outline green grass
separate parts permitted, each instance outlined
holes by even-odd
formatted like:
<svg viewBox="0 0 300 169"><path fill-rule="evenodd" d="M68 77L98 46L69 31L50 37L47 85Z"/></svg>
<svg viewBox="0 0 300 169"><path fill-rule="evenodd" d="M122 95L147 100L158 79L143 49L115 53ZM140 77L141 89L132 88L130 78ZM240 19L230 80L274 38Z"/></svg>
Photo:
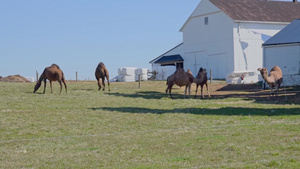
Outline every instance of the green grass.
<svg viewBox="0 0 300 169"><path fill-rule="evenodd" d="M32 94L34 83L0 83L0 168L300 168L300 104L280 103L269 101L259 101L247 98L237 98L183 99L183 89L173 89L175 99L170 99L164 92L166 87L165 82L158 82L148 81L141 84L140 90L137 83L111 83L111 92L105 91L98 91L96 82L68 82L68 95L64 91L59 95L59 86L55 82L52 95L49 86L46 90L46 94L42 94L43 88L39 89L36 94Z"/></svg>

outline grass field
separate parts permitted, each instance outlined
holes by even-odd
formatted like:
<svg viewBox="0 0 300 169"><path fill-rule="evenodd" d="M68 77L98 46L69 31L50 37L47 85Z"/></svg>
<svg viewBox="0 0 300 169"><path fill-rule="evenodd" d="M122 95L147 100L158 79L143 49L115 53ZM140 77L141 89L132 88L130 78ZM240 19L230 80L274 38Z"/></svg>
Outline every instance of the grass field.
<svg viewBox="0 0 300 169"><path fill-rule="evenodd" d="M96 82L68 82L68 93L63 92L59 95L59 88L57 82L54 83L54 91L51 95L49 85L45 94L41 94L43 89L39 89L36 94L32 94L34 83L14 83L0 82L0 168L159 168L300 168L300 104L291 102L267 100L263 97L259 99L252 97L240 97L242 95L254 96L246 91L234 91L239 97L219 97L222 93L215 94L212 90L212 97L203 99L183 98L183 89L173 89L175 99L170 99L164 92L166 86L164 81L142 82L140 90L137 83L111 83L111 91L98 91ZM211 89L215 90L213 86L219 84L212 84Z"/></svg>

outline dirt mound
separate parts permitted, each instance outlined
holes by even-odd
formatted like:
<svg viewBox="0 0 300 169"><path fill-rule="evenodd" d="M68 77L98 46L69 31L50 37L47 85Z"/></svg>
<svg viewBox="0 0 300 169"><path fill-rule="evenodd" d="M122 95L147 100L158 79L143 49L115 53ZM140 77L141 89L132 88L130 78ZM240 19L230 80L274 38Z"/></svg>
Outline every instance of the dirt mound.
<svg viewBox="0 0 300 169"><path fill-rule="evenodd" d="M0 81L7 82L31 82L29 80L24 77L20 75L9 75L11 76L4 77L0 76Z"/></svg>

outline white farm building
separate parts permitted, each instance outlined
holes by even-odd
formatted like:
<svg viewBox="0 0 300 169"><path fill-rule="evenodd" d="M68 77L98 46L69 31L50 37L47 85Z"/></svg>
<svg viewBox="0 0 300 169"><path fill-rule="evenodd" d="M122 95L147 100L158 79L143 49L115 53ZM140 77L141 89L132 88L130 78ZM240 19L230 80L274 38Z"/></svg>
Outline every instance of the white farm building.
<svg viewBox="0 0 300 169"><path fill-rule="evenodd" d="M274 65L278 65L282 69L283 77L283 85L287 86L300 85L300 19L295 19L291 24L287 26L267 41L263 45L263 64L269 71Z"/></svg>
<svg viewBox="0 0 300 169"><path fill-rule="evenodd" d="M213 79L235 79L227 75L233 76L242 72L256 72L257 68L263 66L263 55L262 44L269 38L276 34L295 19L300 18L300 3L279 1L253 0L201 0L198 5L183 25L180 30L183 34L183 43L175 47L164 54L150 61L152 65L152 69L158 71L158 75L161 74L160 80L165 80L167 76L173 73L176 68L175 66L170 69L165 69L161 67L170 67L165 65L175 65L183 67L185 70L190 69L195 76L201 67L212 70ZM252 82L258 81L258 71L256 77L251 79ZM169 63L165 62L172 57ZM173 60L178 56L179 60ZM228 80L229 84L234 81Z"/></svg>

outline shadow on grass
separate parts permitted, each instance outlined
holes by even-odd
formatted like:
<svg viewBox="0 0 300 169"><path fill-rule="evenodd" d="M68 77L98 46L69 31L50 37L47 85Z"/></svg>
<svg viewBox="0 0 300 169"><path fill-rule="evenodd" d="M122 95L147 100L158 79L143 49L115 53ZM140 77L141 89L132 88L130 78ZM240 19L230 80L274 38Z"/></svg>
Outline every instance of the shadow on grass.
<svg viewBox="0 0 300 169"><path fill-rule="evenodd" d="M138 92L132 94L122 93L116 92L118 93L106 93L109 95L118 96L134 98L152 99L160 99L169 97L166 93L162 93L155 91L142 91ZM183 97L184 96L180 97L183 98Z"/></svg>
<svg viewBox="0 0 300 169"><path fill-rule="evenodd" d="M228 84L224 86L211 86L214 88L211 92L211 96L212 97L208 98L205 90L204 92L206 99L212 100L232 98L240 98L244 100L253 100L257 103L268 104L300 104L300 91L299 93L300 88L299 86L289 87L280 90L276 99L272 95L269 100L268 97L271 90L261 90L261 87L256 84ZM108 95L118 96L132 98L155 99L170 98L169 94L163 92L151 91L139 91L135 93L108 93ZM194 97L195 93L194 92L189 96L184 96L181 91L176 90L176 88L172 90L173 92L173 99L203 99L199 97L200 92L197 93L197 98Z"/></svg>
<svg viewBox="0 0 300 169"><path fill-rule="evenodd" d="M203 115L225 115L230 116L234 115L247 116L274 116L293 115L300 115L300 109L295 108L289 109L279 108L271 109L249 108L242 108L230 107L215 109L199 108L195 108L173 109L169 110L161 109L154 109L135 107L121 107L117 108L111 107L103 107L101 108L89 108L92 110L100 110L111 111L115 111L123 113L130 113L145 114L149 113L153 114L157 114L178 113L190 114Z"/></svg>

